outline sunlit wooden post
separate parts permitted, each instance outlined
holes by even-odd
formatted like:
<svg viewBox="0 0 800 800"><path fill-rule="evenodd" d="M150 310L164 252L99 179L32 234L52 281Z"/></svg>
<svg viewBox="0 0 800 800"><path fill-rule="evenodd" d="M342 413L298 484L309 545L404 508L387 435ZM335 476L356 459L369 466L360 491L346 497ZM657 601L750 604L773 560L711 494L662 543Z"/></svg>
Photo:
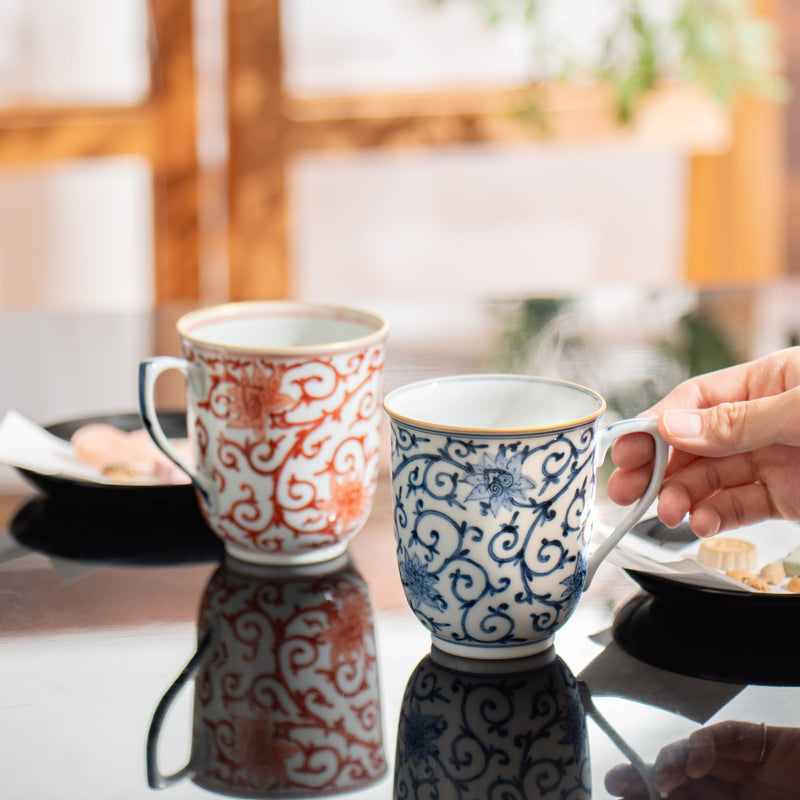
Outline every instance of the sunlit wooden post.
<svg viewBox="0 0 800 800"><path fill-rule="evenodd" d="M690 162L687 216L686 276L689 282L703 287L751 285L782 277L787 273L785 194L785 110L781 105L762 99L746 96L739 104L733 115L733 125L730 145L719 153L690 155ZM778 0L759 0L760 11L777 21L784 3Z"/></svg>
<svg viewBox="0 0 800 800"><path fill-rule="evenodd" d="M286 124L284 115L280 7L280 0L228 0L228 51L229 226L229 284L231 299L280 298L289 293Z"/></svg>
<svg viewBox="0 0 800 800"><path fill-rule="evenodd" d="M189 301L196 303L200 295L199 267L200 263L196 88L193 36L192 3L185 0L150 0L154 39L151 56L152 93L150 101L153 133L154 205L155 243L156 250L155 291L157 302Z"/></svg>

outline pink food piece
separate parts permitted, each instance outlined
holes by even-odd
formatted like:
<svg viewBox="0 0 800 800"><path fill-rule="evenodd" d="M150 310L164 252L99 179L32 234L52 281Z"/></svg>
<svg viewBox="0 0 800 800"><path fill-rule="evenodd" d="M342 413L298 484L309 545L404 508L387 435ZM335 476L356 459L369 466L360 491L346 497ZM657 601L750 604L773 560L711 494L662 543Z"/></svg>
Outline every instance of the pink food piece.
<svg viewBox="0 0 800 800"><path fill-rule="evenodd" d="M126 433L125 451L126 457L133 461L149 462L157 455L161 456L161 451L157 448L149 434L145 429L139 429Z"/></svg>
<svg viewBox="0 0 800 800"><path fill-rule="evenodd" d="M166 484L189 483L189 477L158 449L146 431L142 429L126 432L106 423L90 423L79 428L70 439L79 460L102 471L121 467L135 478L145 479L150 478L155 482ZM192 463L191 449L187 439L172 440L173 447L187 462Z"/></svg>
<svg viewBox="0 0 800 800"><path fill-rule="evenodd" d="M190 479L188 475L180 468L170 460L164 459L155 463L153 470L153 475L158 483L167 484L182 484L189 483Z"/></svg>
<svg viewBox="0 0 800 800"><path fill-rule="evenodd" d="M100 423L92 423L83 426L76 431L71 438L71 443L78 457L87 464L102 469L111 464L119 462L119 453L125 449L126 439L126 434L113 426L108 424Z"/></svg>

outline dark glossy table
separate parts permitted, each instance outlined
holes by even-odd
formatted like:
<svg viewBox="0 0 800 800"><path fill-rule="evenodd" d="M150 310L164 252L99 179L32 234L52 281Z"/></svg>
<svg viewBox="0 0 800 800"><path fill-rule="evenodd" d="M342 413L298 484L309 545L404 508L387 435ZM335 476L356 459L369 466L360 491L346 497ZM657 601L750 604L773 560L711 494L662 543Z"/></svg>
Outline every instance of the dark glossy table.
<svg viewBox="0 0 800 800"><path fill-rule="evenodd" d="M401 798L605 798L605 772L630 758L651 762L660 749L702 726L729 719L773 726L800 726L800 664L790 650L780 654L778 670L769 637L798 635L749 622L739 637L702 618L703 608L653 609L653 602L628 576L605 563L573 618L557 636L555 654L525 662L484 665L431 656L430 639L405 604L395 563L388 486L383 486L367 527L352 542L349 561L337 564L320 587L311 576L231 570L216 539L188 509L67 507L37 494L21 498L8 508L8 526L0 538L0 709L2 720L0 790L5 798L188 798L212 796L227 787L246 796ZM258 660L261 637L289 631L287 607L293 614L306 601L343 627L321 624L310 635L317 673L295 655L285 674L316 673L322 687L356 662L368 665L357 690L364 701L355 722L343 717L328 691L284 676L279 700L274 688L250 698L250 709L267 706L284 726L231 752L201 788L183 771L192 749L195 692L227 691L208 659ZM228 599L238 592L257 605L255 632L240 654L216 627L218 651L202 651L194 672L157 715L158 705L194 654L212 619L230 621L241 608ZM352 767L338 771L310 749L325 744L352 760ZM239 704L230 715L241 730L248 706ZM294 786L276 795L258 791L258 784ZM151 787L163 773L180 775L164 789ZM302 705L303 726L290 720L292 703ZM214 760L195 743L193 760ZM247 764L243 774L235 775L237 751ZM150 741L148 772L148 738L155 721L161 738ZM713 656L697 659L700 642Z"/></svg>

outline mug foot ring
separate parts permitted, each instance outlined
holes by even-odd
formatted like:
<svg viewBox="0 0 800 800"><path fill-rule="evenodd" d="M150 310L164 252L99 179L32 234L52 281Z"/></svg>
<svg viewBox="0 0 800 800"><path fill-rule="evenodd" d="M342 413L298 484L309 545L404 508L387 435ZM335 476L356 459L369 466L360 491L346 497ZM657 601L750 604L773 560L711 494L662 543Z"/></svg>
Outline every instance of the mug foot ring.
<svg viewBox="0 0 800 800"><path fill-rule="evenodd" d="M454 643L432 636L432 642L435 647L447 654L469 659L500 660L516 659L539 654L547 650L553 646L553 636L536 642L525 644L508 646L500 645L474 645Z"/></svg>
<svg viewBox="0 0 800 800"><path fill-rule="evenodd" d="M263 565L286 566L300 566L328 562L344 554L347 549L347 542L326 547L314 549L294 554L269 554L242 548L230 543L225 543L225 548L228 555L233 558L250 563Z"/></svg>

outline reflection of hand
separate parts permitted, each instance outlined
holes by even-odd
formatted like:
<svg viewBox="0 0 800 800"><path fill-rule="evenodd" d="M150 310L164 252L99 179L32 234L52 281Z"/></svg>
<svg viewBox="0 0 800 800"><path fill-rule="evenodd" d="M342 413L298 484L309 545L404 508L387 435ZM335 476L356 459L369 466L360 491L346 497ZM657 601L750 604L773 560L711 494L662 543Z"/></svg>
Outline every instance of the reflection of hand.
<svg viewBox="0 0 800 800"><path fill-rule="evenodd" d="M679 800L797 800L800 796L800 729L763 726L755 723L728 721L698 729L687 738L664 747L657 756L653 770L653 786L662 796ZM630 765L620 765L609 771L605 779L606 788L612 795L629 800L646 800L648 795L637 772Z"/></svg>
<svg viewBox="0 0 800 800"><path fill-rule="evenodd" d="M663 523L673 528L689 513L691 527L701 537L770 518L800 520L800 495L796 490L800 477L800 346L776 352L759 360L693 378L680 385L642 416L659 417L659 431L673 449L658 504L658 514ZM641 433L621 438L613 448L613 459L618 468L608 481L608 497L622 505L630 504L645 492L652 470L653 447L651 438Z"/></svg>

